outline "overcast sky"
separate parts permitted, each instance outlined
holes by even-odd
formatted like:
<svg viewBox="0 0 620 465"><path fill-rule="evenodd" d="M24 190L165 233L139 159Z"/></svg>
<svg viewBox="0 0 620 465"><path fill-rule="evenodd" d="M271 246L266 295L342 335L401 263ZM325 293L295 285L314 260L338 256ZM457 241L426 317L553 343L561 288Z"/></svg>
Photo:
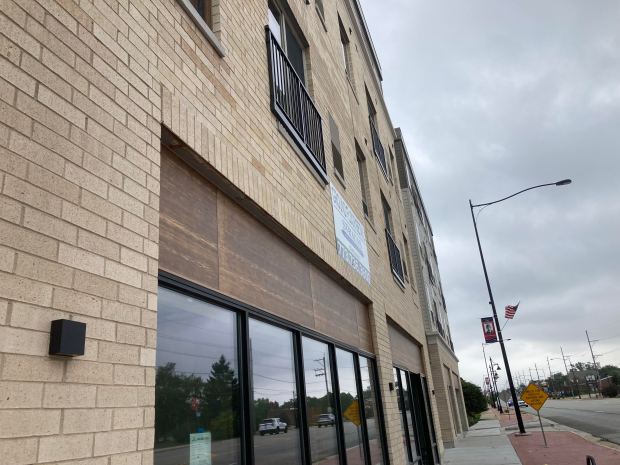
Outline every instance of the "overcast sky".
<svg viewBox="0 0 620 465"><path fill-rule="evenodd" d="M603 364L620 364L620 26L620 2L615 0L590 2L581 0L503 2L479 0L361 0L383 71L385 96L394 124L402 128L432 226L454 342L463 377L480 385L484 370L480 318L491 314L468 205L470 197L475 203L492 201L533 185L572 177L573 185L538 189L484 210L479 217L479 229L501 322L505 305L522 301L516 316L504 331L513 374L523 374L536 365L548 372L546 358L560 358L560 345L575 361L591 361L584 330L588 329L591 339L601 339L593 348ZM496 343L486 351L500 362L502 356ZM554 372L563 369L562 359L550 361Z"/></svg>

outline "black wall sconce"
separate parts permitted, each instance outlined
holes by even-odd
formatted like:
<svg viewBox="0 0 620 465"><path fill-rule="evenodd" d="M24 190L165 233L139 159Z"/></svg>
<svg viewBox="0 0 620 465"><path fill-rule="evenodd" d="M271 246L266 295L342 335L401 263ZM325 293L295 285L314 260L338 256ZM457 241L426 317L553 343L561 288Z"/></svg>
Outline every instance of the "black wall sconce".
<svg viewBox="0 0 620 465"><path fill-rule="evenodd" d="M393 382L390 382L388 383L389 391L394 391L395 387Z"/></svg>
<svg viewBox="0 0 620 465"><path fill-rule="evenodd" d="M53 355L71 357L84 355L85 347L86 323L63 319L51 321L49 355Z"/></svg>

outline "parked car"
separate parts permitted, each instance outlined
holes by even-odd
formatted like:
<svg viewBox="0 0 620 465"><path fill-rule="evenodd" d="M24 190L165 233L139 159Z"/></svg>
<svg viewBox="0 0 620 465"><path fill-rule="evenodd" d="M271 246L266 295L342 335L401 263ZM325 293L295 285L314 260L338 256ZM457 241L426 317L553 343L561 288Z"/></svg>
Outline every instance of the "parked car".
<svg viewBox="0 0 620 465"><path fill-rule="evenodd" d="M317 419L317 425L319 428L323 426L334 426L335 424L335 415L330 413L326 413L328 414L320 414Z"/></svg>
<svg viewBox="0 0 620 465"><path fill-rule="evenodd" d="M268 434L278 434L281 432L287 433L288 430L287 423L282 421L280 418L268 418L261 421L259 425L259 432L261 436Z"/></svg>
<svg viewBox="0 0 620 465"><path fill-rule="evenodd" d="M522 400L518 400L518 403L519 407L528 407L528 405L526 402ZM507 401L507 405L510 407L514 406L513 405L513 403L512 399L510 399Z"/></svg>

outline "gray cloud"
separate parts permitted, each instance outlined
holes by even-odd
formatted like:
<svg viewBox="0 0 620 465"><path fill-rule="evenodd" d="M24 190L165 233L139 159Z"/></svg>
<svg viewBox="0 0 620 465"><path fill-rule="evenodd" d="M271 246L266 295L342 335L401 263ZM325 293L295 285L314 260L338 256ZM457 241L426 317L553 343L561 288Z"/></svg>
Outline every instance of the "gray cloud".
<svg viewBox="0 0 620 465"><path fill-rule="evenodd" d="M618 253L620 246L620 50L620 3L613 1L522 1L514 3L484 1L362 0L362 4L383 69L385 95L394 123L402 127L433 227L452 331L463 376L480 383L483 373L479 317L491 314L467 203L491 201L528 186L569 177L575 182L568 187L541 189L482 211L479 218L480 233L498 306L503 319L503 305L523 301L516 318L505 329L512 366L519 372L546 364L546 357L559 357L560 344L576 361L589 359L584 330L589 329L592 338L606 338L595 345L595 353L605 354L600 362L620 364L620 269ZM552 368L559 371L562 361L552 361ZM489 349L500 359L499 347Z"/></svg>

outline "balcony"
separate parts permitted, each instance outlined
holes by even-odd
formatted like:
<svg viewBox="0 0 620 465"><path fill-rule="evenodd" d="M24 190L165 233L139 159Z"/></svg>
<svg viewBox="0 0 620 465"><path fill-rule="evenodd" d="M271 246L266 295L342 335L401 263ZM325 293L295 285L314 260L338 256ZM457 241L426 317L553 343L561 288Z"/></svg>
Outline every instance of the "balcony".
<svg viewBox="0 0 620 465"><path fill-rule="evenodd" d="M269 63L271 104L272 110L294 140L310 164L324 181L327 181L321 117L304 84L298 75L273 34L267 26L266 35Z"/></svg>
<svg viewBox="0 0 620 465"><path fill-rule="evenodd" d="M382 170L386 178L388 177L387 165L386 163L385 152L380 140L379 135L372 117L369 117L370 126L371 130L371 135L374 153L378 160Z"/></svg>
<svg viewBox="0 0 620 465"><path fill-rule="evenodd" d="M387 245L389 256L392 273L400 285L404 287L404 274L401 256L400 251L389 230L385 229L386 235Z"/></svg>

